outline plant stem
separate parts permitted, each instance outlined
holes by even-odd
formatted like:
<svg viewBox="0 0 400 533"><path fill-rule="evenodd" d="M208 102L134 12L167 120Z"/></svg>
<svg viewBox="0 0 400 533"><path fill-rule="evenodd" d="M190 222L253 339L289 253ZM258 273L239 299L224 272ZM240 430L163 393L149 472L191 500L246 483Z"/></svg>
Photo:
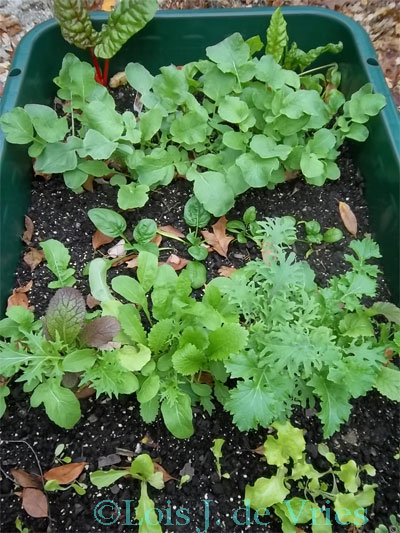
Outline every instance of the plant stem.
<svg viewBox="0 0 400 533"><path fill-rule="evenodd" d="M95 56L93 48L90 48L89 50L94 66L96 70L95 80L99 83L103 85L104 85L103 80L103 75L101 69L99 65L98 58Z"/></svg>
<svg viewBox="0 0 400 533"><path fill-rule="evenodd" d="M109 59L105 59L104 65L103 80L103 86L106 86L108 81L109 62Z"/></svg>
<svg viewBox="0 0 400 533"><path fill-rule="evenodd" d="M324 65L317 67L314 68L307 71L305 71L299 74L299 76L301 76L306 75L315 71L320 70L326 68L330 68L328 67L334 66L337 64L335 63L329 63L331 64Z"/></svg>

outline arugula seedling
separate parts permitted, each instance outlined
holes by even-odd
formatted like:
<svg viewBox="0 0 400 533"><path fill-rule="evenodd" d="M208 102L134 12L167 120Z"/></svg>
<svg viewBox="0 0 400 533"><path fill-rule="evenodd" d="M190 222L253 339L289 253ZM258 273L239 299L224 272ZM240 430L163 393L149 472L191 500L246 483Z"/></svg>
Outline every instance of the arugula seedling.
<svg viewBox="0 0 400 533"><path fill-rule="evenodd" d="M68 464L72 461L71 457L65 455L64 451L65 447L65 444L61 443L62 444L58 444L55 450L54 455L54 460L52 460L56 463L64 464Z"/></svg>
<svg viewBox="0 0 400 533"><path fill-rule="evenodd" d="M109 59L114 56L128 39L143 28L153 17L158 7L157 0L147 0L143 2L124 0L120 0L111 12L108 19L99 32L94 29L88 11L85 0L54 0L54 16L58 19L63 37L67 42L80 48L89 50L96 70L96 81L103 85L107 84L108 77ZM98 58L104 58L105 62L103 74L99 65Z"/></svg>
<svg viewBox="0 0 400 533"><path fill-rule="evenodd" d="M77 481L75 481L69 484L62 485L55 480L48 480L44 485L44 490L48 492L66 491L72 489L80 496L86 494L87 484Z"/></svg>
<svg viewBox="0 0 400 533"><path fill-rule="evenodd" d="M227 479L229 479L231 474L227 473L221 474L221 466L220 461L223 455L222 452L222 448L225 442L225 439L214 439L214 443L212 447L211 446L211 450L215 458L216 462L217 471L220 478L223 477Z"/></svg>
<svg viewBox="0 0 400 533"><path fill-rule="evenodd" d="M141 454L132 461L129 469L123 469L119 470L113 469L106 471L99 470L91 473L90 478L92 484L99 488L107 487L124 477L129 477L140 481L140 497L136 511L136 518L139 522L139 533L144 533L149 530L149 523L153 524L150 529L156 533L161 533L161 526L159 525L158 516L155 510L155 502L148 497L147 486L149 484L160 491L164 487L163 474L155 469L151 457L147 454Z"/></svg>
<svg viewBox="0 0 400 533"><path fill-rule="evenodd" d="M325 444L320 444L318 448L319 453L325 457L331 466L325 471L321 472L315 469L311 462L307 462L305 451L306 445L302 430L294 427L288 421L284 424L275 423L271 426L277 431L276 436L269 435L263 446L263 452L268 464L276 467L276 474L268 478L260 477L253 486L247 485L245 491L245 500L253 509L268 508L272 507L275 513L282 521L282 525L285 530L296 525L306 523L321 524L323 520L329 528L330 521L325 522L325 516L315 500L319 497L325 499L324 503L332 502L336 513L340 518L340 512L346 509L346 522L359 527L364 524L366 508L374 503L376 484L368 484L362 485L360 474L364 472L369 476L375 476L375 470L370 464L359 468L353 459L341 465L337 461L335 456ZM294 488L296 494L300 489L304 494L304 498L294 497L288 497ZM321 480L327 477L333 479L331 491L327 482ZM343 486L341 490L339 483Z"/></svg>

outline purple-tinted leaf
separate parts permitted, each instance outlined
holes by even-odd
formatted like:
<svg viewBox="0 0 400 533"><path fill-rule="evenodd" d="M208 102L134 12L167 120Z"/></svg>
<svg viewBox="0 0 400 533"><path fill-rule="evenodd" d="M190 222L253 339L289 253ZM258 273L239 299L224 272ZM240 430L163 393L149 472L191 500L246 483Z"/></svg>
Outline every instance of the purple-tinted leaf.
<svg viewBox="0 0 400 533"><path fill-rule="evenodd" d="M99 348L105 345L113 339L120 331L120 324L116 318L109 316L99 317L86 324L86 325L81 335L81 341L87 346L95 348Z"/></svg>
<svg viewBox="0 0 400 533"><path fill-rule="evenodd" d="M77 337L84 326L86 311L84 298L77 289L70 287L65 287L58 290L50 301L44 320L45 328L51 339L55 339L58 332L61 340L70 345Z"/></svg>

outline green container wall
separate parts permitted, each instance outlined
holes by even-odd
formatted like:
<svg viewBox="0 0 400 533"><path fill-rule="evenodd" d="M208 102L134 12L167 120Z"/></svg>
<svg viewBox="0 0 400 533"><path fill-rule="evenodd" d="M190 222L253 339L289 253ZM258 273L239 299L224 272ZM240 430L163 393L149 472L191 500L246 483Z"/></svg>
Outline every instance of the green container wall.
<svg viewBox="0 0 400 533"><path fill-rule="evenodd" d="M294 8L283 8L290 38L298 43L299 47L306 50L330 42L342 41L345 49L340 55L331 57L324 55L322 62L337 61L343 74L342 91L349 95L366 82L372 82L376 91L384 94L387 99L387 107L368 124L370 135L366 143L354 144L354 153L365 182L373 235L380 245L383 256L384 272L395 302L399 302L399 201L400 159L399 150L400 128L398 115L371 43L366 33L357 23L338 13L321 8L298 7ZM151 23L141 32L130 40L111 62L111 74L122 70L129 61L140 62L155 74L161 65L179 64L205 57L205 48L238 31L246 38L259 33L265 41L265 30L273 11L273 8L227 9L159 12ZM28 103L50 104L57 90L51 80L58 74L64 54L71 51L85 60L89 60L87 53L68 45L61 36L57 22L53 19L36 27L24 37L16 51L0 108L0 114ZM1 271L0 286L0 312L4 311L4 305L13 285L15 272L21 250L20 237L24 227L24 217L30 203L30 182L32 175L32 165L27 153L27 147L7 144L0 132L0 243ZM105 13L97 13L92 16L98 26L108 17Z"/></svg>

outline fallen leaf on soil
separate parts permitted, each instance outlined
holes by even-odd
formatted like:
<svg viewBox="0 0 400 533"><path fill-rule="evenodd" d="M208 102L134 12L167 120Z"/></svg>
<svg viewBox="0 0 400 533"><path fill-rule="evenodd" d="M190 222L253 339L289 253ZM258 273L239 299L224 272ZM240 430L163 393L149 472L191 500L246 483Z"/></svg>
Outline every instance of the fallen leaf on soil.
<svg viewBox="0 0 400 533"><path fill-rule="evenodd" d="M24 488L35 488L39 489L42 488L42 485L40 476L33 475L21 469L15 468L11 469L11 473L15 480L18 485Z"/></svg>
<svg viewBox="0 0 400 533"><path fill-rule="evenodd" d="M29 248L29 251L24 255L23 260L30 268L32 272L45 258L45 255L43 251L33 248Z"/></svg>
<svg viewBox="0 0 400 533"><path fill-rule="evenodd" d="M90 397L96 393L96 390L87 385L86 385L80 390L75 392L75 396L79 399L85 399Z"/></svg>
<svg viewBox="0 0 400 533"><path fill-rule="evenodd" d="M171 254L168 258L166 262L166 264L170 265L176 271L178 271L184 268L189 262L189 260L182 258L181 258L174 254Z"/></svg>
<svg viewBox="0 0 400 533"><path fill-rule="evenodd" d="M131 255L131 259L127 261L126 262L125 264L127 268L137 268L138 264L138 255L134 255L133 258Z"/></svg>
<svg viewBox="0 0 400 533"><path fill-rule="evenodd" d="M238 269L234 268L236 267L222 266L218 269L218 273L223 277L231 277L233 273Z"/></svg>
<svg viewBox="0 0 400 533"><path fill-rule="evenodd" d="M30 217L26 216L25 217L25 231L23 234L22 238L23 242L24 242L29 245L31 243L34 230L34 225Z"/></svg>
<svg viewBox="0 0 400 533"><path fill-rule="evenodd" d="M253 453L256 453L260 455L265 455L265 450L264 445L259 446L258 448L251 450Z"/></svg>
<svg viewBox="0 0 400 533"><path fill-rule="evenodd" d="M203 371L196 375L196 379L198 383L205 384L213 385L214 381L213 375L208 372L205 372Z"/></svg>
<svg viewBox="0 0 400 533"><path fill-rule="evenodd" d="M27 513L32 517L37 518L41 518L48 517L48 503L47 499L45 495L42 491L35 488L24 488L22 495L22 506Z"/></svg>
<svg viewBox="0 0 400 533"><path fill-rule="evenodd" d="M32 280L24 286L19 287L14 289L12 295L8 298L7 305L7 309L14 306L21 306L29 310L29 301L26 293L32 288L33 282Z"/></svg>
<svg viewBox="0 0 400 533"><path fill-rule="evenodd" d="M109 257L114 258L118 258L122 257L126 254L125 243L124 239L120 239L116 244L108 249L107 254Z"/></svg>
<svg viewBox="0 0 400 533"><path fill-rule="evenodd" d="M159 247L162 241L162 236L160 234L156 234L154 238L150 241L154 243Z"/></svg>
<svg viewBox="0 0 400 533"><path fill-rule="evenodd" d="M114 89L126 84L127 82L127 78L125 72L118 72L110 78L109 83L110 88Z"/></svg>
<svg viewBox="0 0 400 533"><path fill-rule="evenodd" d="M286 181L290 181L297 178L299 174L298 171L285 171L285 179Z"/></svg>
<svg viewBox="0 0 400 533"><path fill-rule="evenodd" d="M157 472L161 472L162 474L164 483L168 482L170 480L176 480L176 478L172 477L160 464L154 461L153 460L154 471Z"/></svg>
<svg viewBox="0 0 400 533"><path fill-rule="evenodd" d="M84 183L82 185L85 190L89 192L93 192L94 191L93 182L93 176L88 176L88 177Z"/></svg>
<svg viewBox="0 0 400 533"><path fill-rule="evenodd" d="M98 468L101 469L105 467L112 466L120 463L121 461L121 457L117 454L113 453L106 456L102 456L98 458Z"/></svg>
<svg viewBox="0 0 400 533"><path fill-rule="evenodd" d="M201 233L206 242L220 255L227 258L227 253L229 244L234 238L234 237L226 235L226 228L227 220L225 216L222 216L216 223L212 225L213 233L206 230L201 231Z"/></svg>
<svg viewBox="0 0 400 533"><path fill-rule="evenodd" d="M54 480L61 484L68 484L73 482L79 477L87 463L85 462L81 462L77 463L71 463L50 469L50 470L44 473L44 478L47 480Z"/></svg>
<svg viewBox="0 0 400 533"><path fill-rule="evenodd" d="M94 250L98 249L102 245L111 243L114 239L111 237L107 236L98 230L96 230L92 237L92 245Z"/></svg>
<svg viewBox="0 0 400 533"><path fill-rule="evenodd" d="M89 309L92 309L97 306L100 305L100 301L95 298L90 294L89 294L86 299L86 304Z"/></svg>
<svg viewBox="0 0 400 533"><path fill-rule="evenodd" d="M180 238L184 238L185 236L180 230L170 225L166 225L168 226L159 226L159 228L158 229L166 233Z"/></svg>
<svg viewBox="0 0 400 533"><path fill-rule="evenodd" d="M347 231L355 237L357 236L357 220L353 212L348 204L344 202L339 202L339 208L340 216Z"/></svg>

